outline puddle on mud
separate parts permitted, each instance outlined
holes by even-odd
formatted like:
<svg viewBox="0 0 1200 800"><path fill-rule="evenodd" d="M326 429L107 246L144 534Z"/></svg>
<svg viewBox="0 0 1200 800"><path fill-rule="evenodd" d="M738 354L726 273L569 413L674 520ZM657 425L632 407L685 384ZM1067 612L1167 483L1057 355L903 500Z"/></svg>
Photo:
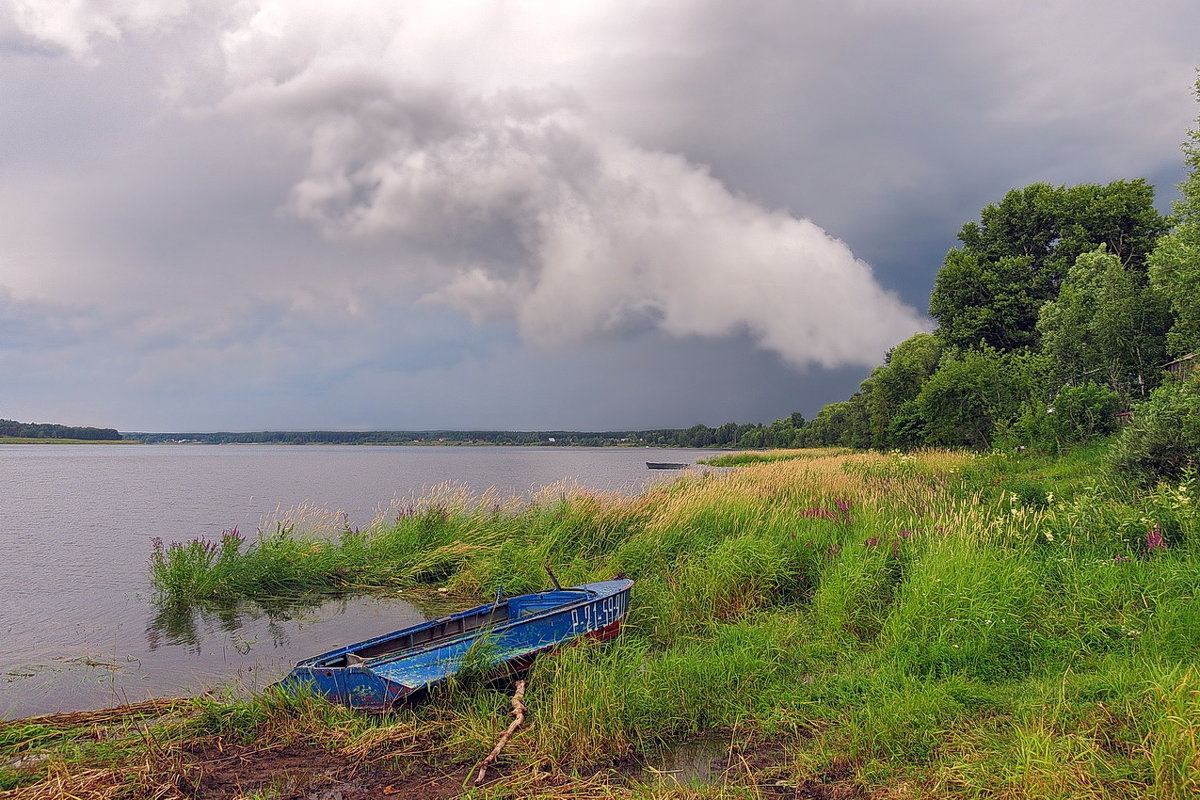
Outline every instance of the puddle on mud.
<svg viewBox="0 0 1200 800"><path fill-rule="evenodd" d="M645 775L650 782L673 783L685 786L711 785L720 782L730 766L730 737L726 734L706 736L665 749L655 756L646 760Z"/></svg>

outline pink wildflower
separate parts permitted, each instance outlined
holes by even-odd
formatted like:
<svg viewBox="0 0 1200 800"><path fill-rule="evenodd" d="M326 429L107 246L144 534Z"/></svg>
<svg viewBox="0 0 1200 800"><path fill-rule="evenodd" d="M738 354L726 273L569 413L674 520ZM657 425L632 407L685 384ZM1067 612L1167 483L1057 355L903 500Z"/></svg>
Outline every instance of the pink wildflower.
<svg viewBox="0 0 1200 800"><path fill-rule="evenodd" d="M1145 541L1146 547L1148 551L1161 550L1166 550L1167 546L1160 526L1156 523L1146 534Z"/></svg>

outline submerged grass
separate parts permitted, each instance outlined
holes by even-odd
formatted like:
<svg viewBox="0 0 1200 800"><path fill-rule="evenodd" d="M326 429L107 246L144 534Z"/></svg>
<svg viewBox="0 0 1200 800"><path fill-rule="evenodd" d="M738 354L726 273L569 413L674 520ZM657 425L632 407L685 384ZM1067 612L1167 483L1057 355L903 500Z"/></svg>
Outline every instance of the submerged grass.
<svg viewBox="0 0 1200 800"><path fill-rule="evenodd" d="M611 644L575 647L536 662L526 698L531 719L503 751L507 776L477 794L498 797L765 797L764 785L798 796L1133 798L1191 798L1200 790L1200 557L1200 494L1194 476L1138 496L1100 477L1103 448L1093 447L1053 461L1035 457L949 453L816 455L758 464L723 474L691 474L635 497L606 496L558 486L521 505L446 489L387 513L365 530L349 530L332 520L287 520L250 542L233 530L218 540L156 547L150 569L165 603L178 605L291 591L335 592L402 585L437 585L475 598L542 588L542 564L551 564L565 585L624 573L636 580L627 630ZM501 687L468 678L438 693L425 704L381 718L361 717L308 697L205 700L154 739L187 775L187 750L198 741L310 744L354 763L390 764L389 779L431 759L450 770L481 759L506 723L508 701ZM109 750L92 748L80 732L32 727L0 730L0 786L37 787L68 771L113 770L150 752L131 732L107 738ZM609 769L715 732L730 741L727 772L706 786L675 790L650 780L604 778ZM147 796L124 785L114 796Z"/></svg>

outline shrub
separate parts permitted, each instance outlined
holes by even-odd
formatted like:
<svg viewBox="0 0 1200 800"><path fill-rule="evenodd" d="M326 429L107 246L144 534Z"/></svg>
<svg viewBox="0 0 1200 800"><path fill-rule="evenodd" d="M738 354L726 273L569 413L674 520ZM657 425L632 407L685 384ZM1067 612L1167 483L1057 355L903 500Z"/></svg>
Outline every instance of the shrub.
<svg viewBox="0 0 1200 800"><path fill-rule="evenodd" d="M1049 406L1039 403L1027 403L1019 418L1014 422L1011 433L1012 443L1032 447L1049 452L1059 452L1064 448L1114 432L1117 426L1116 413L1120 404L1120 398L1109 388L1089 382L1079 386L1063 387Z"/></svg>
<svg viewBox="0 0 1200 800"><path fill-rule="evenodd" d="M1116 415L1120 399L1110 388L1088 382L1079 386L1063 388L1056 397L1053 408L1053 420L1050 427L1059 442L1064 444L1086 441L1096 436L1112 432L1116 427Z"/></svg>
<svg viewBox="0 0 1200 800"><path fill-rule="evenodd" d="M1134 420L1121 434L1111 456L1111 466L1119 477L1134 480L1144 485L1150 485L1161 479L1178 479L1189 467L1194 468L1200 460L1200 374L1194 373L1188 380L1164 385L1155 390L1149 399L1137 407Z"/></svg>

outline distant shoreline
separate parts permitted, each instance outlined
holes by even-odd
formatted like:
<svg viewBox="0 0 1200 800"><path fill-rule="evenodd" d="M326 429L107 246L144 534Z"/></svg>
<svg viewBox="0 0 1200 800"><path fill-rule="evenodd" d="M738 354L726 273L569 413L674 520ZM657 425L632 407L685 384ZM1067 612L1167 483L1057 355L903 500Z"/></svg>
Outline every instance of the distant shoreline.
<svg viewBox="0 0 1200 800"><path fill-rule="evenodd" d="M430 446L622 447L630 448L651 447L719 448L729 450L732 443L718 443L704 437L695 436L691 430L660 429L643 431L500 431L478 430L456 431L439 430L423 431L322 431L188 432L159 433L143 432L130 432L122 434L147 444L197 445L236 444L310 445Z"/></svg>
<svg viewBox="0 0 1200 800"><path fill-rule="evenodd" d="M731 450L752 450L796 447L804 420L798 413L785 420L776 420L768 426L761 423L724 423L716 429L700 423L687 428L660 428L633 430L509 430L481 429L359 430L355 431L323 429L307 430L201 431L151 432L42 423L29 423L0 419L0 444L87 444L113 441L125 443L156 444L222 444L428 446L496 446L678 448Z"/></svg>
<svg viewBox="0 0 1200 800"><path fill-rule="evenodd" d="M400 447L547 447L571 448L584 447L613 448L707 449L719 451L726 451L740 449L726 445L706 446L666 443L595 441L560 441L556 442L538 441L531 442L509 441L450 440L440 441L417 440L403 441L298 441L285 439L258 441L183 439L154 438L150 440L136 439L93 439L0 437L0 445L90 445L95 444L118 445L153 445L208 446L235 445L304 447L311 446Z"/></svg>
<svg viewBox="0 0 1200 800"><path fill-rule="evenodd" d="M85 439L51 438L5 437L0 437L0 444L59 444L94 444L117 445L128 445L143 444L141 440L123 439Z"/></svg>

